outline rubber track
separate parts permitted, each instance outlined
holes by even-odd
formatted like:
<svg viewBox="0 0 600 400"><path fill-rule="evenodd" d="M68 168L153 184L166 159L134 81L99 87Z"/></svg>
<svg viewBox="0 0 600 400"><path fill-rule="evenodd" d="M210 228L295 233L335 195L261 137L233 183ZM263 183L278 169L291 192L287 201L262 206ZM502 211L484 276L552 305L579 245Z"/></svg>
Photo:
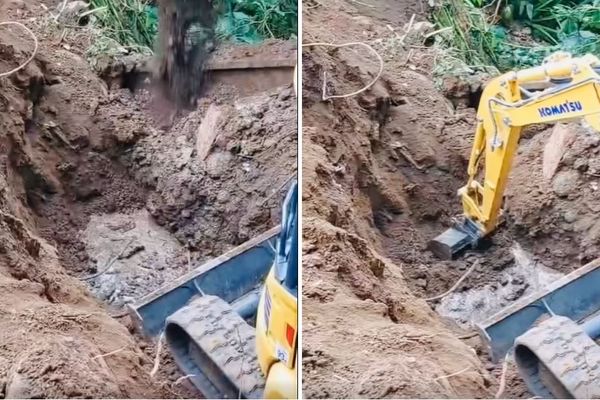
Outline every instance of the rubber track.
<svg viewBox="0 0 600 400"><path fill-rule="evenodd" d="M195 342L212 360L239 390L242 397L247 398L262 398L265 385L265 379L261 372L256 355L255 346L255 335L254 328L247 324L240 315L236 313L228 303L216 296L202 296L193 300L185 307L179 310L168 319L168 323L175 323L185 330Z"/></svg>
<svg viewBox="0 0 600 400"><path fill-rule="evenodd" d="M554 316L544 321L516 339L515 344L516 362L521 374L530 390L536 395L545 398L558 398L560 391L546 386L543 381L539 367L541 362L574 398L596 399L600 398L600 348L581 328L578 324L568 318L560 316ZM535 354L533 358L527 350Z"/></svg>

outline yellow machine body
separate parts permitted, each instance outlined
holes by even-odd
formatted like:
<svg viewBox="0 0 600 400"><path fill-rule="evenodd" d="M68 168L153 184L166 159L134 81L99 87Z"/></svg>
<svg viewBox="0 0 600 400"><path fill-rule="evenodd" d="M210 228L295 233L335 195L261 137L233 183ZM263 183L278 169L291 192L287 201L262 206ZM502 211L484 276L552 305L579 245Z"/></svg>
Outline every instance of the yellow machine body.
<svg viewBox="0 0 600 400"><path fill-rule="evenodd" d="M297 298L281 283L275 277L272 270L267 278L259 302L256 320L256 348L259 364L263 373L266 377L264 397L269 398L288 399L297 397L297 323L298 319L297 304Z"/></svg>

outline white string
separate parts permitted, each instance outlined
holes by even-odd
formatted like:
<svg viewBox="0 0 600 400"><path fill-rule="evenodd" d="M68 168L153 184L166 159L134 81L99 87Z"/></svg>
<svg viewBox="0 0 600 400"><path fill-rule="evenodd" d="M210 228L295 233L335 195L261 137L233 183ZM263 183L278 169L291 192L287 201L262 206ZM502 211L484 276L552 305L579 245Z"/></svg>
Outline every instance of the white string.
<svg viewBox="0 0 600 400"><path fill-rule="evenodd" d="M12 25L16 25L20 27L29 33L29 35L33 38L34 44L34 49L29 59L22 64L18 67L11 70L7 72L0 73L0 77L5 77L17 72L22 69L30 63L34 58L37 53L38 49L38 40L35 34L28 28L20 22L12 21L6 21L4 22L0 22L0 26Z"/></svg>
<svg viewBox="0 0 600 400"><path fill-rule="evenodd" d="M338 48L359 45L367 48L376 55L380 63L380 67L377 76L367 85L361 89L351 93L342 95L332 95L330 96L326 94L326 75L324 72L323 92L322 96L324 100L335 98L345 98L354 96L359 94L365 91L374 85L381 76L383 72L384 67L384 63L383 59L375 49L369 45L365 43L361 42L351 42L342 44L338 44L319 42L313 43L307 43L302 45L302 47L321 46Z"/></svg>

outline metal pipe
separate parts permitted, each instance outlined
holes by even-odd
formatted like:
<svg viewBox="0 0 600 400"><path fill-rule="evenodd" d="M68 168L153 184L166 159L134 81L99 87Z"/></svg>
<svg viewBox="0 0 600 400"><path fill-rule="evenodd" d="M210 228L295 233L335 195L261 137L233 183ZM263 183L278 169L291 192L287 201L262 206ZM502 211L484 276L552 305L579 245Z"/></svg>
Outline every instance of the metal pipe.
<svg viewBox="0 0 600 400"><path fill-rule="evenodd" d="M259 290L253 290L253 291L235 300L231 305L234 310L244 319L248 319L253 317L256 313L258 307L259 297Z"/></svg>
<svg viewBox="0 0 600 400"><path fill-rule="evenodd" d="M589 336L593 339L600 337L600 315L598 315L582 324L582 328L586 333Z"/></svg>

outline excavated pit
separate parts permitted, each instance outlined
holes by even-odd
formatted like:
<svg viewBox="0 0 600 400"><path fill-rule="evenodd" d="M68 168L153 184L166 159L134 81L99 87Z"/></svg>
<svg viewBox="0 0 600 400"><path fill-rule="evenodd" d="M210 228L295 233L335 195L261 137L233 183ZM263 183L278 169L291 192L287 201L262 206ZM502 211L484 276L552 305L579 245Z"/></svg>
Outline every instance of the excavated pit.
<svg viewBox="0 0 600 400"><path fill-rule="evenodd" d="M1 19L26 19L40 41L36 58L21 71L0 80L0 166L0 284L2 288L0 370L0 393L1 397L190 398L201 396L182 376L166 351L162 351L157 374L151 376L156 350L154 342L138 335L123 307L202 263L272 227L278 221L281 200L296 169L297 130L295 99L290 76L287 83L249 94L222 83L206 92L195 109L171 115L167 123L156 123L164 116L156 112L153 87L127 87L135 77L114 75L114 81L96 75L84 58L86 41L74 34L62 35L49 24L47 10L35 2L7 2L0 7ZM0 71L8 71L27 59L33 47L21 30L0 28ZM241 55L252 49L239 49Z"/></svg>
<svg viewBox="0 0 600 400"><path fill-rule="evenodd" d="M485 251L469 251L456 261L441 261L426 250L426 243L449 227L461 212L457 189L464 185L475 124L474 104L481 89L463 91L453 76L444 81L443 95L431 78L436 49L409 42L403 47L398 41L414 12L392 13L385 10L416 10L415 24L427 19L427 11L416 2L377 2L368 7L341 0L304 9L305 42L341 43L359 41L370 43L385 61L383 75L370 90L344 99L322 100L324 71L327 77L326 94L350 93L367 85L377 73L377 59L361 47L334 49L318 46L303 48L303 206L304 210L303 255L304 393L313 397L491 397L498 389L501 365L491 364L481 340L471 334L475 325L511 303L598 256L598 230L591 214L599 203L596 158L600 139L586 128L574 123L556 127L535 127L524 131L506 195L506 222L492 237L493 246ZM511 362L504 397L513 398L531 397ZM475 261L480 265L450 294L437 301L422 301L448 291Z"/></svg>

